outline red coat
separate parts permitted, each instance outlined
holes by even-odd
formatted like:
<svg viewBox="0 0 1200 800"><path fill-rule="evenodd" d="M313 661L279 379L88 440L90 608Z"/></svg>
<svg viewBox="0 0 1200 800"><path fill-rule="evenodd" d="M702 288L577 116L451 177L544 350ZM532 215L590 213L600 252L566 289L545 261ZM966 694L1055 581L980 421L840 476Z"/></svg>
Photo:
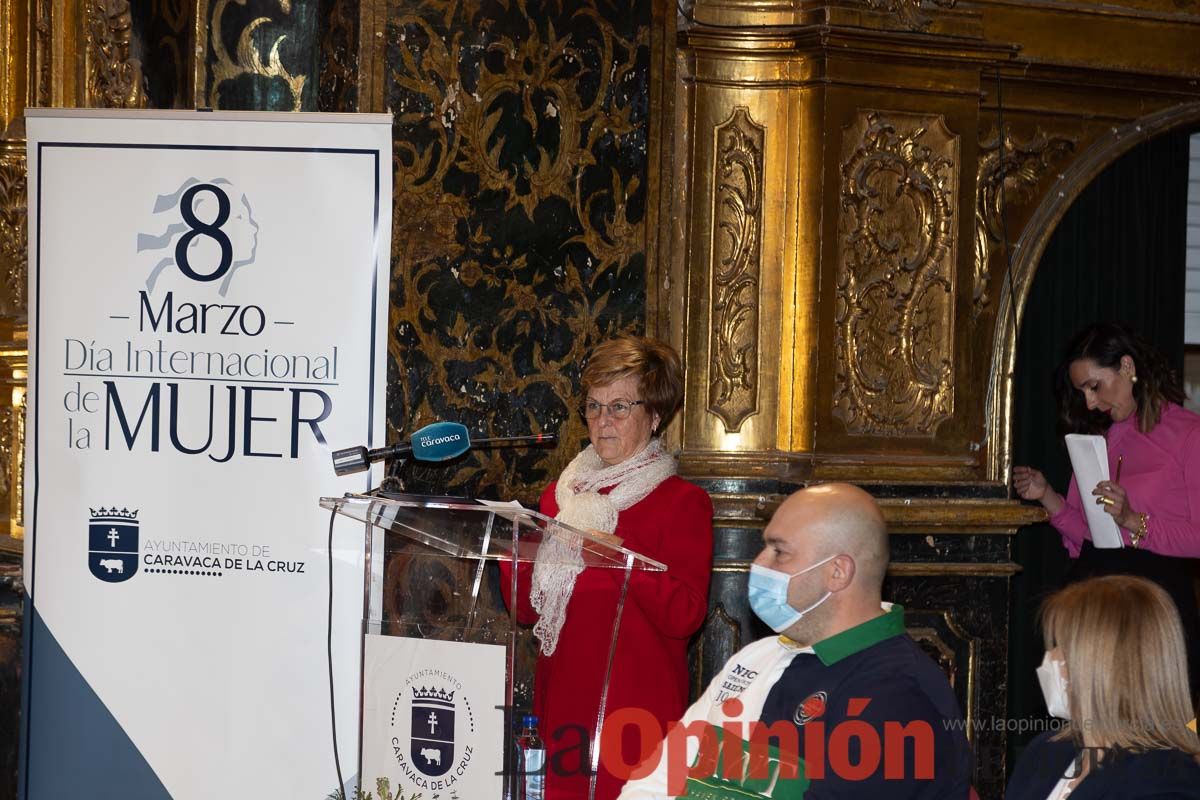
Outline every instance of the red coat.
<svg viewBox="0 0 1200 800"><path fill-rule="evenodd" d="M610 681L606 717L621 708L642 708L656 718L661 729L680 718L688 706L689 680L687 642L705 620L712 561L712 502L704 490L673 475L637 504L620 512L615 533L627 548L668 565L667 573L634 572L630 581ZM534 687L534 708L551 767L546 782L546 800L582 800L588 796L587 748L594 734L613 617L624 571L589 567L578 576L554 655L538 657ZM531 625L538 619L528 600L532 564L520 568L518 621ZM601 767L595 800L615 800L624 782ZM540 512L552 516L558 512L553 483L542 493ZM636 735L623 744L625 763L638 762ZM648 751L659 743L656 737L639 744Z"/></svg>

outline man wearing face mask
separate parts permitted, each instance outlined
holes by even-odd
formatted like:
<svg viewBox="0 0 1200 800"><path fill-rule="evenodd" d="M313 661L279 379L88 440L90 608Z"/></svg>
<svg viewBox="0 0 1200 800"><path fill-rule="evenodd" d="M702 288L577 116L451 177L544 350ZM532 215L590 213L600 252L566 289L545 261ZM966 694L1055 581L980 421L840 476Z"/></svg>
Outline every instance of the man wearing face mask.
<svg viewBox="0 0 1200 800"><path fill-rule="evenodd" d="M761 797L776 800L864 798L965 800L968 796L971 761L959 707L945 676L905 633L902 608L881 601L881 588L888 561L887 531L880 511L872 496L849 484L825 484L796 492L781 505L764 531L764 548L751 567L748 598L755 613L778 634L750 644L730 659L680 721L689 730L686 764L692 767L684 785L670 751L682 737L669 735L649 761L658 763L649 775L627 782L619 800L663 800L670 797L710 798ZM732 730L749 743L755 730L788 733L772 739L771 759L799 761L799 777L780 780L770 768L756 776L752 759L743 759L747 769L728 769L724 747L713 770L702 769L704 747L699 731L711 726L716 737Z"/></svg>

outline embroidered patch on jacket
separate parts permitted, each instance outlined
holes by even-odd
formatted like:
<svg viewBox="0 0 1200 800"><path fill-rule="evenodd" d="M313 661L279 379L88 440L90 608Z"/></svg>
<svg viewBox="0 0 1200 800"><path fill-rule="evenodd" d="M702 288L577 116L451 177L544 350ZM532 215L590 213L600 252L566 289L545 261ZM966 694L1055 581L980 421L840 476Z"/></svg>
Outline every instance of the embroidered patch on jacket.
<svg viewBox="0 0 1200 800"><path fill-rule="evenodd" d="M793 717L793 722L797 725L803 726L812 720L823 716L827 706L828 696L826 692L820 691L810 695L796 707Z"/></svg>

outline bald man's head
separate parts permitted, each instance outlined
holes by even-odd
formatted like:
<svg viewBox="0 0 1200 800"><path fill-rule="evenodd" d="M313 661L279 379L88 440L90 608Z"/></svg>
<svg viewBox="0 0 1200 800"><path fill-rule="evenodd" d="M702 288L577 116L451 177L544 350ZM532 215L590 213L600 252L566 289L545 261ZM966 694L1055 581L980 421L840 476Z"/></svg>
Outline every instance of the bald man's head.
<svg viewBox="0 0 1200 800"><path fill-rule="evenodd" d="M887 566L889 553L886 526L878 505L872 496L854 485L843 483L830 483L810 487L792 494L778 508L768 526L768 534L788 538L804 548L813 561L839 554L849 554L856 564L854 583L859 591L875 594L879 593Z"/></svg>

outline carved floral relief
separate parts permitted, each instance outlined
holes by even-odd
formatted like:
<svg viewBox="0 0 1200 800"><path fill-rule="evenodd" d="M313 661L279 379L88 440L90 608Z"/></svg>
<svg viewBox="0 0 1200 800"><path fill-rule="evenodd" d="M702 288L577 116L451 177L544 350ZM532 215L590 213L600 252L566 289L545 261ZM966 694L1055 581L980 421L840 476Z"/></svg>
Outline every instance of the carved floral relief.
<svg viewBox="0 0 1200 800"><path fill-rule="evenodd" d="M141 61L133 54L133 19L129 0L89 0L86 6L86 17L88 48L88 96L91 102L101 107L118 108L136 108L145 106L142 68Z"/></svg>
<svg viewBox="0 0 1200 800"><path fill-rule="evenodd" d="M711 295L712 300L709 345L709 411L721 419L727 432L737 432L747 418L757 412L759 368L758 328L762 235L763 159L765 128L752 120L747 108L739 107L715 131L716 144L714 178L716 182L712 237L713 257Z"/></svg>
<svg viewBox="0 0 1200 800"><path fill-rule="evenodd" d="M980 143L976 204L974 269L972 293L973 315L977 318L987 307L992 299L988 288L990 259L994 248L1005 241L1005 208L1033 200L1040 180L1057 164L1065 160L1074 150L1075 141L1065 137L1050 136L1038 129L1030 139L1021 141L1007 131L1002 144L998 131L994 130Z"/></svg>
<svg viewBox="0 0 1200 800"><path fill-rule="evenodd" d="M942 117L862 110L843 135L839 255L836 271L836 372L832 411L850 434L898 437L933 436L939 423L953 415L955 218L959 163L959 137L947 130Z"/></svg>
<svg viewBox="0 0 1200 800"><path fill-rule="evenodd" d="M26 161L23 149L0 149L0 315L23 317L27 307L27 194Z"/></svg>

